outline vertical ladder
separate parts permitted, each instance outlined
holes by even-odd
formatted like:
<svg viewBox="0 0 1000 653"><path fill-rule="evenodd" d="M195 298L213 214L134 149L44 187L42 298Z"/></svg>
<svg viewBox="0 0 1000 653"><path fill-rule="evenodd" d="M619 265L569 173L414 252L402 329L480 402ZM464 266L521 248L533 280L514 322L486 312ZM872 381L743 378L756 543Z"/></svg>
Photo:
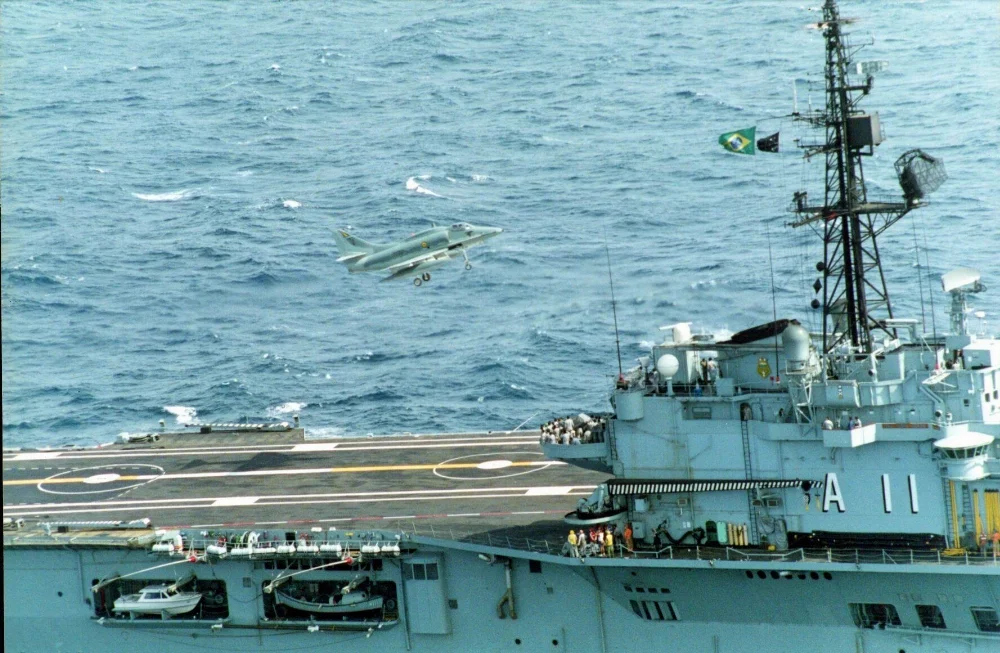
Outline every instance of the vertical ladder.
<svg viewBox="0 0 1000 653"><path fill-rule="evenodd" d="M610 459L613 465L614 461L618 460L618 457L614 427L616 419L609 416L607 420L607 424L606 435L610 452Z"/></svg>
<svg viewBox="0 0 1000 653"><path fill-rule="evenodd" d="M942 478L945 510L945 516L946 520L945 531L946 544L947 548L954 548L958 547L958 542L954 542L953 527L955 516L952 507L953 498L951 481L946 478Z"/></svg>
<svg viewBox="0 0 1000 653"><path fill-rule="evenodd" d="M971 492L967 483L963 483L961 487L961 527L962 533L968 533L974 531L974 516ZM974 549L979 543L975 542L969 547ZM977 532L974 537L979 537Z"/></svg>
<svg viewBox="0 0 1000 653"><path fill-rule="evenodd" d="M749 432L749 422L743 414L740 419L745 470L745 478L752 481L752 465ZM758 529L756 516L756 512L753 502L755 491L748 488L747 493L749 525L749 544L754 545L759 543Z"/></svg>

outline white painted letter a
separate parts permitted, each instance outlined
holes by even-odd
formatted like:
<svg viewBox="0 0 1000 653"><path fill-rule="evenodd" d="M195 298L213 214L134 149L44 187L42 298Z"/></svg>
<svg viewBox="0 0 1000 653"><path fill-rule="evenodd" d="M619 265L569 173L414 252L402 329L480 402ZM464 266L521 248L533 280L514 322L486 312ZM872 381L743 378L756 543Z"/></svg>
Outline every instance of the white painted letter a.
<svg viewBox="0 0 1000 653"><path fill-rule="evenodd" d="M823 504L822 512L828 512L832 503L837 503L838 512L842 513L846 511L846 507L840 490L838 481L835 473L827 473L825 477Z"/></svg>

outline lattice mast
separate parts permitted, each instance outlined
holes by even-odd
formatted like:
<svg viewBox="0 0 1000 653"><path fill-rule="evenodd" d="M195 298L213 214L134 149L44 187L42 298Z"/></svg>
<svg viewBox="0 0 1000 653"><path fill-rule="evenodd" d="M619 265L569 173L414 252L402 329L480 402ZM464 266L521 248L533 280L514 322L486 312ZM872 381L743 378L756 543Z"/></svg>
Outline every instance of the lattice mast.
<svg viewBox="0 0 1000 653"><path fill-rule="evenodd" d="M928 189L915 182L916 189L908 191L905 184L903 202L870 201L865 184L862 157L871 156L883 137L877 113L866 114L858 108L859 101L871 91L873 78L869 71L864 71L863 83L850 83L852 60L848 48L842 26L852 21L840 17L835 0L826 0L820 24L826 43L825 91L827 104L824 109L797 116L816 126L825 128L826 143L804 146L806 158L825 153L825 191L823 205L811 205L805 192L795 193L793 210L800 216L792 226L819 225L824 244L824 259L817 267L824 277L813 286L823 292L823 346L826 353L846 342L857 357L870 354L877 346L879 332L895 337L894 329L885 323L892 317L892 308L878 249L876 236L920 204L920 199ZM912 177L917 175L904 159L908 156L940 167L939 161L915 149L900 158L896 166L902 184L904 171ZM819 308L818 299L812 305Z"/></svg>

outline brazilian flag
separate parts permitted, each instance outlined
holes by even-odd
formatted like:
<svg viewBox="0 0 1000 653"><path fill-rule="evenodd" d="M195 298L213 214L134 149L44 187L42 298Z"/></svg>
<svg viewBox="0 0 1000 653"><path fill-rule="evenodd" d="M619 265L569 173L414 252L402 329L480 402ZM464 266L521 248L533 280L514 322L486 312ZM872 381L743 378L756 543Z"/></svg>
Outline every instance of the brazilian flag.
<svg viewBox="0 0 1000 653"><path fill-rule="evenodd" d="M724 133L719 138L719 143L728 151L733 153L753 155L756 153L755 144L755 138L756 126L745 129Z"/></svg>

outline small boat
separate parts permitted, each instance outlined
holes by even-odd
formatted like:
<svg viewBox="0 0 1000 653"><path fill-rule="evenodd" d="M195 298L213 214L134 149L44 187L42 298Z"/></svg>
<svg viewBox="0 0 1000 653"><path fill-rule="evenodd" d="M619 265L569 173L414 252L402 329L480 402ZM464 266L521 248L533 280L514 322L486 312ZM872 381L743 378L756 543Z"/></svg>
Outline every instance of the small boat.
<svg viewBox="0 0 1000 653"><path fill-rule="evenodd" d="M382 609L384 598L379 595L370 596L366 591L354 592L346 594L336 593L330 596L326 602L312 601L296 598L279 591L275 591L275 602L301 611L319 614L341 614L365 612Z"/></svg>
<svg viewBox="0 0 1000 653"><path fill-rule="evenodd" d="M139 593L122 596L115 600L112 611L119 613L130 613L133 617L137 614L159 614L164 617L188 613L194 609L202 599L202 594L198 592L180 592L171 589L165 585L151 585L141 589Z"/></svg>

